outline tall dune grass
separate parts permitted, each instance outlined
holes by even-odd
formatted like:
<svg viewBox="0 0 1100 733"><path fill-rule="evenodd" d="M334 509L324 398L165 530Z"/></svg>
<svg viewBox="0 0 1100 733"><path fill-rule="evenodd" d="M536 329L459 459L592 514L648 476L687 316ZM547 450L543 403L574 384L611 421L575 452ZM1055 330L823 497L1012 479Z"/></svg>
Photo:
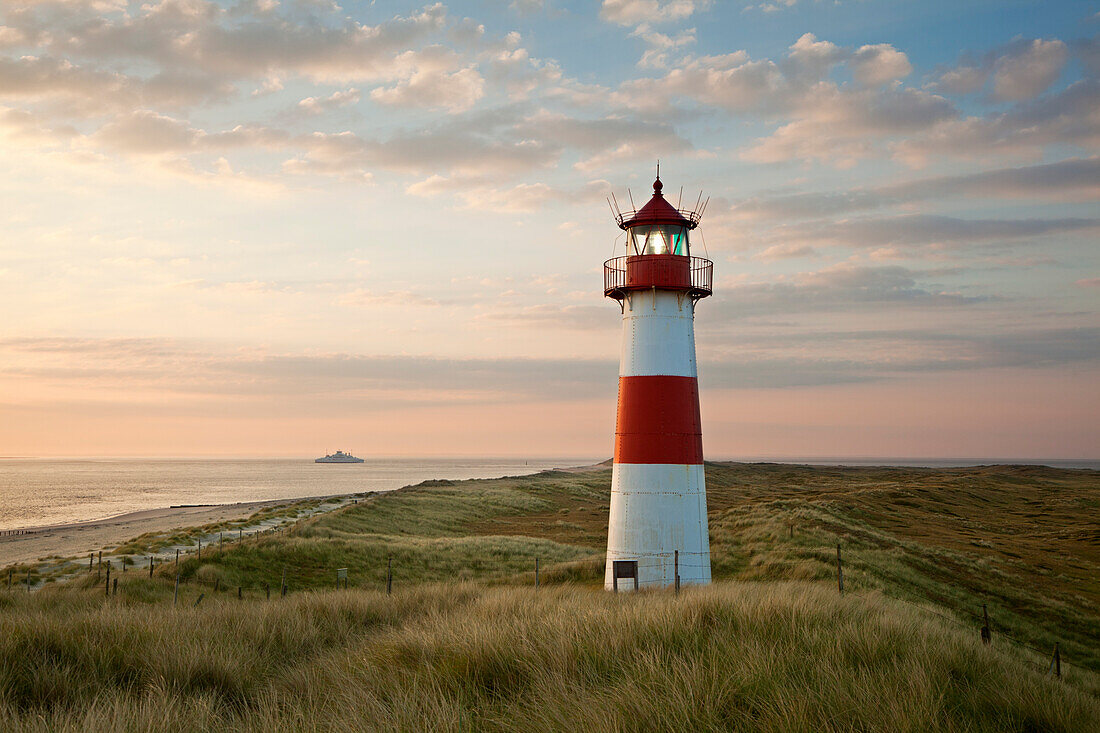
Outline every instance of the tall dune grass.
<svg viewBox="0 0 1100 733"><path fill-rule="evenodd" d="M1100 703L1093 674L1070 667L1060 681L1042 674L1036 663L1000 646L984 647L976 637L885 598L844 597L809 583L723 583L674 595L666 592L613 595L572 585L539 590L464 584L421 586L390 595L358 590L302 594L268 602L220 598L196 607L147 606L122 595L108 601L90 592L63 591L0 596L0 730L27 730L570 730L912 730L1100 730Z"/></svg>

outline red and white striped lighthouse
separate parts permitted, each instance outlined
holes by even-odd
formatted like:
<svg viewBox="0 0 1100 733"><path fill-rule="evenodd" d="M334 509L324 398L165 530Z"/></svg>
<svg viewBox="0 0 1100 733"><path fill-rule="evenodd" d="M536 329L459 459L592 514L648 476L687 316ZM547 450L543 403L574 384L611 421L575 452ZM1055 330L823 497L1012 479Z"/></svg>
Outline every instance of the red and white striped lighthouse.
<svg viewBox="0 0 1100 733"><path fill-rule="evenodd" d="M694 314L697 301L711 294L712 261L690 255L690 232L697 228L702 211L682 211L664 199L659 173L650 199L640 210L616 213L617 224L626 232L627 254L605 262L605 295L620 301L623 327L616 434L604 587L616 590L655 587L680 583L706 584L711 578L704 472L694 336Z"/></svg>

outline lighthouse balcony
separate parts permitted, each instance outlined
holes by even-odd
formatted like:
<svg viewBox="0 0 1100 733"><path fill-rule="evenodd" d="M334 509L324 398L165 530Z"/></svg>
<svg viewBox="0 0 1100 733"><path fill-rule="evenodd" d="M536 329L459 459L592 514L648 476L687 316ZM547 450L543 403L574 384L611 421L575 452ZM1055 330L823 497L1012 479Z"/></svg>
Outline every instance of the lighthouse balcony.
<svg viewBox="0 0 1100 733"><path fill-rule="evenodd" d="M607 296L621 301L630 291L657 289L687 292L694 300L712 295L712 277L713 263L708 259L691 256L668 254L642 254L644 255L621 256L607 260L604 265L604 291Z"/></svg>

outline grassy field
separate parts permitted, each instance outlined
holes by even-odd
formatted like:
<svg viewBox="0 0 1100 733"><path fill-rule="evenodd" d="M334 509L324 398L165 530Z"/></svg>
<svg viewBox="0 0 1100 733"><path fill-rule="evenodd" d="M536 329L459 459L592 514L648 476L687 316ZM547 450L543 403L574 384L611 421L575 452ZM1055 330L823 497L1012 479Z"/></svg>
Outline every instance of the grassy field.
<svg viewBox="0 0 1100 733"><path fill-rule="evenodd" d="M34 593L0 593L0 729L230 729L659 730L1100 730L1100 476L1093 472L1020 467L953 469L829 468L755 464L707 464L714 587L616 597L601 591L610 471L546 472L534 476L460 482L438 481L360 499L359 503L299 522L295 527L181 561L178 606L172 606L177 567L164 563L153 578L128 572L110 599L93 574ZM982 603L992 615L993 644L986 648L977 637ZM1063 677L1057 681L1045 673L1055 640L1062 646ZM835 588L836 544L842 545L847 594ZM349 567L350 591L332 591L338 567ZM387 559L394 568L394 594L384 594ZM542 588L533 589L535 557L540 559ZM278 597L284 571L291 593Z"/></svg>
<svg viewBox="0 0 1100 733"><path fill-rule="evenodd" d="M374 590L296 594L272 603L221 598L200 607L149 606L123 594L107 603L51 588L38 598L4 596L0 618L0 727L6 730L473 730L496 731L527 730L859 730L1090 731L1100 726L1100 702L1080 685L1079 671L1055 681L1006 650L983 646L971 635L884 598L841 597L814 583L727 583L683 592L616 596L575 586L540 589L462 584L419 585L389 596Z"/></svg>

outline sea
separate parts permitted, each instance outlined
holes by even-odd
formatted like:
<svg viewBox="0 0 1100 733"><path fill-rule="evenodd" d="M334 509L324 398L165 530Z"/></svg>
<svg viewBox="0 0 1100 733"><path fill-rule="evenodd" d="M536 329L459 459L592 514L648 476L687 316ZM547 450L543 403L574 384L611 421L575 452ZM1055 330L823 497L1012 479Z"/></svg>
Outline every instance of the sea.
<svg viewBox="0 0 1100 733"><path fill-rule="evenodd" d="M0 530L28 528L102 519L132 512L178 505L219 504L391 490L430 479L489 478L529 474L548 469L590 465L606 458L578 458L507 459L495 458L413 458L369 459L363 464L317 464L311 459L0 458ZM1022 463L1081 469L1100 469L1100 460L1052 460L865 458L795 458L745 457L725 460L762 461L796 464L865 466L882 465L943 468L1006 463Z"/></svg>
<svg viewBox="0 0 1100 733"><path fill-rule="evenodd" d="M589 465L603 459L586 458L524 459L472 458L429 458L369 459L363 464L317 464L311 459L266 459L4 458L0 460L0 530L28 528L102 519L132 512L188 504L219 504L391 490L430 479L491 478L535 473L547 469Z"/></svg>

